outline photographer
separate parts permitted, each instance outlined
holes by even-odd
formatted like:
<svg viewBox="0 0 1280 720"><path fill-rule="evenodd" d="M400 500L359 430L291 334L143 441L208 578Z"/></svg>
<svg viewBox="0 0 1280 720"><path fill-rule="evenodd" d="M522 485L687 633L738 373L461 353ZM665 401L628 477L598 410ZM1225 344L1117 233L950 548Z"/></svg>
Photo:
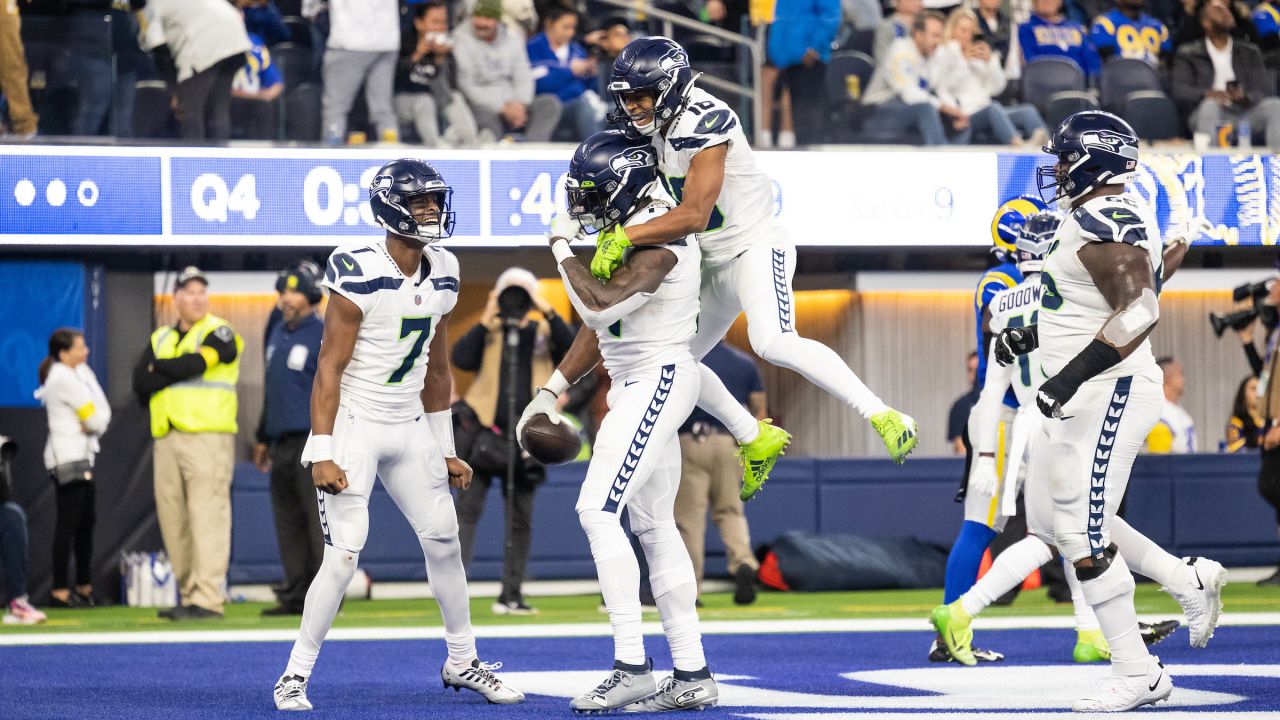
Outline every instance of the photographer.
<svg viewBox="0 0 1280 720"><path fill-rule="evenodd" d="M533 395L534 388L545 382L573 343L575 332L538 293L537 280L527 269L511 268L503 273L491 293L481 320L458 340L451 354L454 366L477 374L464 399L477 418L480 435L465 440L459 431L459 451L467 453L475 474L469 489L459 491L456 500L463 560L469 565L474 548L475 532L493 476L507 476L509 454L514 446L508 433ZM492 608L496 614L529 614L536 611L525 603L521 591L530 545L534 489L545 477L543 467L517 454L511 497L506 497L507 481L502 484L509 511L506 526L502 591ZM529 314L535 307L544 319L530 319ZM455 411L455 416L463 423L463 413Z"/></svg>

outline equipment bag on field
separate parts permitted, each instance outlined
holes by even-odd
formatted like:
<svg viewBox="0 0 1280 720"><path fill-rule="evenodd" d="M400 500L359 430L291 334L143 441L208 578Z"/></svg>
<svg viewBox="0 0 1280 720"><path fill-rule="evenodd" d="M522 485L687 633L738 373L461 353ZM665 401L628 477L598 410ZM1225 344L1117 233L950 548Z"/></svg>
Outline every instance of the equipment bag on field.
<svg viewBox="0 0 1280 720"><path fill-rule="evenodd" d="M170 561L164 551L157 552L124 552L121 557L122 599L129 607L174 607L178 601L178 589Z"/></svg>

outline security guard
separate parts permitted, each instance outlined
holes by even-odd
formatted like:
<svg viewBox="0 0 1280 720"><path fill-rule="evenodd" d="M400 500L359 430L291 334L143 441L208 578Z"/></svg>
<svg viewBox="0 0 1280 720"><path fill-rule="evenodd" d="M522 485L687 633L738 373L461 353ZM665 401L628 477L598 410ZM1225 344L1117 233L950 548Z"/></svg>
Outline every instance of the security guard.
<svg viewBox="0 0 1280 720"><path fill-rule="evenodd" d="M173 303L179 317L178 323L156 329L134 372L134 391L150 408L152 434L155 439L154 480L157 514L163 538L179 588L180 606L161 611L160 616L173 620L219 618L223 617L224 584L229 562L231 534L230 490L234 460L237 405L236 386L243 341L226 321L208 312L207 278L197 267L186 267L174 282Z"/></svg>
<svg viewBox="0 0 1280 720"><path fill-rule="evenodd" d="M278 304L266 334L266 349L263 411L256 435L254 462L261 472L270 472L270 490L279 550L284 570L284 582L276 588L278 604L263 611L264 616L301 614L310 583L320 566L323 555L323 536L311 472L301 464L301 455L310 431L309 405L324 325L315 310L322 298L320 269L312 262L302 261L280 273L277 279Z"/></svg>

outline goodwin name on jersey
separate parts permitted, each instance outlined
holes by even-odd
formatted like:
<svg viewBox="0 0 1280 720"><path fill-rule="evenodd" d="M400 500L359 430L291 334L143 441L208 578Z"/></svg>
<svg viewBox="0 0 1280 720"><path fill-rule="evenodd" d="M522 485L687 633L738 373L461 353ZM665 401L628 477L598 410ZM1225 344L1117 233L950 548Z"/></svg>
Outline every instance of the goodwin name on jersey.
<svg viewBox="0 0 1280 720"><path fill-rule="evenodd" d="M384 240L340 246L330 256L322 286L354 303L363 313L353 353L341 379L341 404L360 417L382 423L413 420L424 412L420 396L425 379L430 343L442 318L455 307L459 290L459 266L455 256L443 248L426 245L417 275L406 278L387 251Z"/></svg>

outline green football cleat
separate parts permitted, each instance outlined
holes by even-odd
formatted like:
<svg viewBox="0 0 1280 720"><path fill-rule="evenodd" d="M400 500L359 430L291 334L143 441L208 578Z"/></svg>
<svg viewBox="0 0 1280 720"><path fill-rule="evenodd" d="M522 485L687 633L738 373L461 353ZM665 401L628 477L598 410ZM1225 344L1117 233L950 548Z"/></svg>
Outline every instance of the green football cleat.
<svg viewBox="0 0 1280 720"><path fill-rule="evenodd" d="M1111 655L1107 641L1100 630L1089 630L1087 631L1078 631L1077 643L1073 651L1073 661L1077 663L1089 663L1110 661Z"/></svg>
<svg viewBox="0 0 1280 720"><path fill-rule="evenodd" d="M972 630L970 624L972 618L967 614L958 600L950 604L939 606L933 609L930 616L931 622L943 641L953 660L967 666L972 666L978 664L972 649Z"/></svg>
<svg viewBox="0 0 1280 720"><path fill-rule="evenodd" d="M882 439L893 461L898 464L902 464L918 442L918 426L915 420L908 415L892 409L888 409L871 417L870 421L873 428Z"/></svg>
<svg viewBox="0 0 1280 720"><path fill-rule="evenodd" d="M742 489L739 496L743 502L751 500L766 482L773 467L793 438L787 431L773 425L771 419L758 421L759 433L755 440L739 446L738 455L744 469Z"/></svg>

